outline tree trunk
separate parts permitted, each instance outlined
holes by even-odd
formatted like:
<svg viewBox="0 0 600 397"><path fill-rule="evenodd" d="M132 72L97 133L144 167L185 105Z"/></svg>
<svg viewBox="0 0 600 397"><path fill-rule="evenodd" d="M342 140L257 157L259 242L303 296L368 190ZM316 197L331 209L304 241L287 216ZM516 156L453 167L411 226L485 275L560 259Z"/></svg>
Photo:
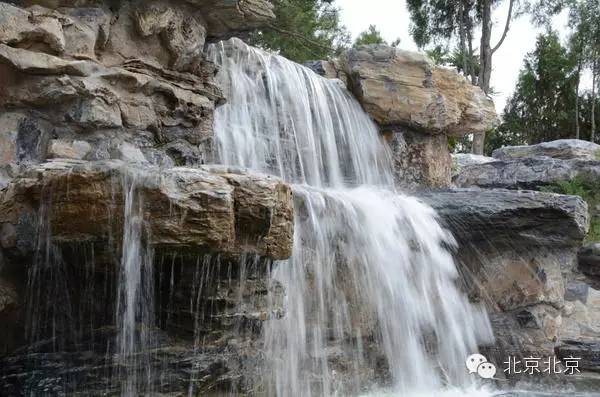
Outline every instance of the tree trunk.
<svg viewBox="0 0 600 397"><path fill-rule="evenodd" d="M490 43L491 39L491 30L492 26L491 15L491 4L492 0L481 0L482 13L481 17L482 21L482 32L480 46L480 64L479 85L487 95L490 89L490 82L492 67L492 54L501 46L505 39L509 30L515 0L510 0L505 26L501 37L497 44L492 48ZM475 154L483 154L485 136L485 132L474 135L472 152Z"/></svg>
<svg viewBox="0 0 600 397"><path fill-rule="evenodd" d="M582 54L579 54L578 59L577 65L576 86L575 112L575 131L576 139L580 139L580 135L579 114L579 88L580 82L581 66L581 58Z"/></svg>
<svg viewBox="0 0 600 397"><path fill-rule="evenodd" d="M472 33L473 29L472 22L471 18L469 17L466 22L467 26L467 37L468 53L470 68L471 82L473 85L477 85L477 77L475 67L473 60L474 52L472 43L473 43Z"/></svg>
<svg viewBox="0 0 600 397"><path fill-rule="evenodd" d="M595 128L596 130L595 122L595 118L596 96L596 87L599 70L598 60L594 60L592 68L592 84L591 97L592 101L591 110L591 130L590 141L593 142L595 141Z"/></svg>
<svg viewBox="0 0 600 397"><path fill-rule="evenodd" d="M464 9L463 0L460 0L458 6L458 14L459 22L458 20L459 28L459 42L461 54L462 62L462 71L465 76L469 76L469 70L467 61L467 57L465 41L465 36L464 13Z"/></svg>
<svg viewBox="0 0 600 397"><path fill-rule="evenodd" d="M486 94L489 92L489 88L491 73L491 67L492 51L490 42L491 38L491 0L482 0L482 31L480 45L480 72L478 82L480 87ZM474 134L473 140L472 153L475 154L483 155L485 136L485 132Z"/></svg>

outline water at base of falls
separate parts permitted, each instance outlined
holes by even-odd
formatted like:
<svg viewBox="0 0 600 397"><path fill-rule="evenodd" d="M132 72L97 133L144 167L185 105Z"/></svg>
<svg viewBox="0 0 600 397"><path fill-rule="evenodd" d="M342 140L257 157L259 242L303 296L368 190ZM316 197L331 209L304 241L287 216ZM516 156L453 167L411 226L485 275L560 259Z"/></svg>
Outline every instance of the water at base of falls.
<svg viewBox="0 0 600 397"><path fill-rule="evenodd" d="M395 192L392 185L390 157L374 124L348 92L337 82L319 77L309 70L285 59L247 46L236 38L210 46L209 55L221 68L218 78L230 102L216 110L215 137L220 160L223 164L242 166L279 176L293 184L295 203L295 239L292 259L278 263L272 277L286 289L286 313L283 319L267 321L263 333L265 354L269 361L265 373L268 394L281 396L356 395L375 390L414 395L439 395L441 390L466 390L473 387L473 380L464 368L465 357L477 350L477 345L493 338L485 311L471 305L456 285L458 274L449 249L455 245L453 237L439 225L433 210L415 199Z"/></svg>

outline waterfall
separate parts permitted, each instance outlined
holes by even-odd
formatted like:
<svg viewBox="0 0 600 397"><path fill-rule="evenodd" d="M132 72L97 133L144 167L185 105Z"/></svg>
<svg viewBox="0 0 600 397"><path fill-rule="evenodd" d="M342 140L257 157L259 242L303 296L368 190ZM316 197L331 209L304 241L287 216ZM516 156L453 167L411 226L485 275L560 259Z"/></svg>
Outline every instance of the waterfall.
<svg viewBox="0 0 600 397"><path fill-rule="evenodd" d="M116 318L117 332L115 364L123 373L119 376L121 396L130 397L137 396L143 390L147 393L151 393L153 381L149 355L151 332L154 322L154 300L153 253L151 248L145 246L148 241L147 231L144 226L143 211L143 200L137 189L140 177L135 170L130 170L131 176L126 169L122 182L123 200L123 235L121 251L121 259L118 282Z"/></svg>
<svg viewBox="0 0 600 397"><path fill-rule="evenodd" d="M209 46L209 57L221 67L217 76L229 102L218 108L215 115L215 140L220 163L245 167L279 176L292 184L295 198L295 239L292 257L276 264L272 275L286 290L286 313L283 319L267 321L263 331L265 356L268 362L263 383L267 393L280 396L343 395L375 392L381 389L393 392L437 395L441 389L467 388L474 380L463 367L465 358L477 350L477 344L492 338L489 323L483 310L470 304L456 285L458 274L449 249L456 245L453 237L439 225L434 210L415 199L393 191L390 156L380 137L376 126L340 82L319 77L310 70L285 59L248 46L236 38Z"/></svg>

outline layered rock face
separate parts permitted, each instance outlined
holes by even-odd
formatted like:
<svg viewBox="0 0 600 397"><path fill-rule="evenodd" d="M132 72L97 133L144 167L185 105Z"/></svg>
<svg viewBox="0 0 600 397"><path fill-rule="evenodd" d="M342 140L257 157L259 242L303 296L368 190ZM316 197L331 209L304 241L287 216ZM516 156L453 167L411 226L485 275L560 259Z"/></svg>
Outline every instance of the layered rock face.
<svg viewBox="0 0 600 397"><path fill-rule="evenodd" d="M495 197L510 196L518 203L525 197L537 197L538 204L547 208L543 212L529 210L510 218L519 225L508 227L504 238L496 230L497 221L490 221L494 226L485 231L486 238L479 243L466 240L464 247L474 247L466 253L461 249L459 256L472 263L480 257L484 268L494 268L490 272L495 281L487 285L488 292L510 297L508 306L498 303L498 315L493 318L500 337L496 349L512 351L519 350L547 355L554 352L560 357L572 356L583 358L580 367L584 370L596 371L599 366L597 345L600 338L600 311L598 307L599 287L597 275L597 243L591 242L580 250L583 239L595 236L595 229L586 237L585 217L593 229L597 227L597 209L593 206L586 208L575 197L552 195L554 204L550 205L547 200L549 193L521 191L523 188L569 192L594 195L593 186L598 177L600 162L597 158L599 145L577 140L561 140L528 146L507 147L494 151L493 158L480 159L464 164L464 159L456 158L464 165L457 170L453 183L460 187L480 187L479 193ZM580 203L565 212L555 212L555 202L569 200ZM517 230L531 219L535 227L525 234ZM473 226L457 231L457 236L470 235ZM507 262L512 264L514 271L496 271L505 268ZM512 284L501 282L504 278L512 279ZM564 213L569 213L571 219L567 222ZM514 332L502 331L507 329L518 330Z"/></svg>
<svg viewBox="0 0 600 397"><path fill-rule="evenodd" d="M454 180L454 184L460 187L479 186L489 188L497 187L510 189L521 188L534 189L559 182L572 180L578 177L597 179L600 174L600 145L589 142L571 139L564 139L535 145L508 147L495 150L492 155L487 161L467 164L456 173Z"/></svg>
<svg viewBox="0 0 600 397"><path fill-rule="evenodd" d="M451 165L447 136L458 137L488 130L498 122L492 100L479 89L453 70L435 65L424 55L381 45L374 45L348 50L338 61L321 68L326 76L339 78L342 71L350 89L365 109L377 123L390 143L395 163L396 185L411 189L419 187L446 187L450 185Z"/></svg>
<svg viewBox="0 0 600 397"><path fill-rule="evenodd" d="M271 4L262 0L158 0L152 1L52 0L0 1L0 322L6 325L0 330L0 395L23 395L119 394L128 366L114 359L119 296L118 287L125 239L131 224L141 225L137 243L149 261L153 277L141 281L155 319L136 331L136 338L149 338L148 348L155 352L142 367L154 369L144 390L154 393L211 392L222 389L241 390L252 386L242 376L252 377L254 369L241 366L260 361L256 343L262 322L281 314L282 289L269 276L271 261L290 257L293 235L292 197L289 186L274 178L237 169L201 165L212 159L213 111L225 99L214 81L215 67L204 59L205 41L229 37L260 26L274 17Z"/></svg>

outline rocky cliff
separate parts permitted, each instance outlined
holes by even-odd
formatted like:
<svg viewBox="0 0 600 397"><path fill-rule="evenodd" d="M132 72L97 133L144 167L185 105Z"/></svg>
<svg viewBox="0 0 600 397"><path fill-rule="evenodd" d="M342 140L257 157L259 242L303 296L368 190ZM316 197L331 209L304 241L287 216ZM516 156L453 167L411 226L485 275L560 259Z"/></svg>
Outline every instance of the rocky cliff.
<svg viewBox="0 0 600 397"><path fill-rule="evenodd" d="M240 367L255 358L259 323L277 315L277 302L266 303L265 295L278 296L268 275L272 261L290 257L293 237L293 210L290 186L275 178L236 169L202 165L212 159L213 111L225 99L214 81L215 67L204 58L204 43L252 30L274 17L270 3L262 0L221 1L217 0L98 1L43 0L0 2L0 321L5 325L0 332L2 360L0 395L47 394L51 395L117 393L132 368L113 359L118 296L119 264L129 230L141 219L139 241L156 275L144 290L152 291L156 320L147 330L137 329L135 339L148 333L148 345L155 353L147 359L147 368L162 368L160 378L150 380L153 390L160 393L179 392L192 387L200 393L249 387L241 377L252 373Z"/></svg>
<svg viewBox="0 0 600 397"><path fill-rule="evenodd" d="M597 305L600 294L597 273L598 210L596 206L599 144L575 140L560 140L528 146L507 147L496 150L491 158L456 155L454 184L461 188L477 189L477 194L496 198L511 197L513 204L530 198L553 213L544 214L540 211L528 211L510 218L519 225L507 226L497 220L489 222L495 226L482 230L483 240L479 243L471 240L465 243L466 250L458 255L466 263L473 263L478 257L482 264L475 268L486 269L487 276L476 276L478 283L489 277L495 279L478 296L503 296L503 302L496 302L495 326L500 340L495 349L536 354L580 357L582 370L597 371L599 367L598 354L598 341L600 337L600 312ZM570 224L550 225L564 220L564 213L554 211L555 204L547 205L551 196L554 203L572 201ZM519 229L533 219L533 227L524 235ZM456 236L471 235L472 227L457 232ZM551 192L578 195L577 199L572 196L560 196ZM496 230L499 224L507 232L503 235ZM584 238L589 243L581 248ZM524 188L538 191L523 191ZM534 285L546 286L540 289Z"/></svg>

